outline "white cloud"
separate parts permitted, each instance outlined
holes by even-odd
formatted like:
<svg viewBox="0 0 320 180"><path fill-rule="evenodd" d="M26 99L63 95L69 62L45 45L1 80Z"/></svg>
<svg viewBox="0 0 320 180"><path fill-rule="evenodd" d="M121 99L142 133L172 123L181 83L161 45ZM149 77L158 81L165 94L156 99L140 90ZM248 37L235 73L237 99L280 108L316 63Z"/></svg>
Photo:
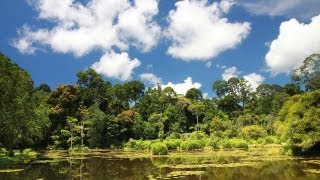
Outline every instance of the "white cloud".
<svg viewBox="0 0 320 180"><path fill-rule="evenodd" d="M224 81L228 81L230 78L234 77L238 77L239 72L238 71L236 67L234 65L233 67L227 68L225 69L221 76Z"/></svg>
<svg viewBox="0 0 320 180"><path fill-rule="evenodd" d="M288 73L292 70L298 67L304 60L308 56L314 53L320 52L320 38L319 34L320 30L320 15L313 18L309 24L299 23L296 19L292 19L288 21L282 22L280 26L280 31L277 39L273 40L271 43L269 51L266 55L265 59L267 65L269 69L273 74L284 73Z"/></svg>
<svg viewBox="0 0 320 180"><path fill-rule="evenodd" d="M254 73L250 73L252 74L248 74L242 77L244 78L244 79L248 81L254 91L255 91L258 86L263 83L265 79L262 75Z"/></svg>
<svg viewBox="0 0 320 180"><path fill-rule="evenodd" d="M209 61L205 63L205 65L208 69L209 68L212 66L212 62L210 61Z"/></svg>
<svg viewBox="0 0 320 180"><path fill-rule="evenodd" d="M101 58L100 61L95 63L91 66L94 70L108 77L115 78L124 81L131 79L132 73L133 75L133 70L141 65L141 62L137 59L130 59L127 53L125 52L118 54L117 54L113 52L112 52L104 54Z"/></svg>
<svg viewBox="0 0 320 180"><path fill-rule="evenodd" d="M161 78L160 78L155 75L151 73L144 73L139 75L142 81L148 81L146 82L150 83L154 85L158 85L157 84L162 82Z"/></svg>
<svg viewBox="0 0 320 180"><path fill-rule="evenodd" d="M207 93L203 93L203 98L206 99L210 99L209 94Z"/></svg>
<svg viewBox="0 0 320 180"><path fill-rule="evenodd" d="M295 17L293 18L309 19L314 16L319 14L320 12L320 1L318 0L263 0L265 1L259 0L239 0L239 4L246 8L248 11L254 14L261 15L278 16Z"/></svg>
<svg viewBox="0 0 320 180"><path fill-rule="evenodd" d="M146 2L142 0L135 0L134 4L127 0L89 0L87 4L82 4L74 0L65 0L61 1L53 0L29 0L29 4L33 6L37 10L39 19L44 20L52 24L52 28L39 28L32 29L26 25L20 29L19 37L12 42L13 46L17 48L21 53L26 53L30 54L35 52L37 48L42 46L51 48L54 51L62 53L72 53L76 56L82 56L98 48L104 52L110 52L114 46L122 50L127 50L130 45L134 46L143 51L148 51L157 44L160 32L160 28L158 24L153 21L153 17L158 13L158 0L149 0Z"/></svg>
<svg viewBox="0 0 320 180"><path fill-rule="evenodd" d="M197 82L193 82L191 77L187 77L187 79L185 79L183 83L179 83L175 84L171 82L167 83L168 84L162 85L162 87L163 89L167 87L170 87L174 89L177 94L181 94L185 95L188 90L192 88L197 88L198 90L201 86L201 84Z"/></svg>
<svg viewBox="0 0 320 180"><path fill-rule="evenodd" d="M249 82L248 83L252 86L251 87L254 92L255 90L265 79L262 75L256 73L253 73L245 75L242 77ZM238 76L240 73L237 68L238 67L232 66L234 67L226 68L225 66L221 66L225 68L220 68L223 69L224 69L224 71L221 76L224 81L228 81L230 78L234 77L238 77ZM221 67L220 64L219 67Z"/></svg>
<svg viewBox="0 0 320 180"><path fill-rule="evenodd" d="M167 53L174 57L187 61L194 60L200 60L204 61L217 56L224 51L234 48L242 42L248 35L251 28L248 22L241 23L237 22L230 22L224 16L235 2L232 0L224 0L220 2L214 2L210 4L207 0L184 0L176 2L176 9L170 11L168 18L169 26L165 31L164 35L172 41L172 45L168 48Z"/></svg>
<svg viewBox="0 0 320 180"><path fill-rule="evenodd" d="M134 39L133 45L141 49L145 52L149 50L156 45L160 35L160 28L156 22L152 22L152 18L158 13L158 0L147 0L149 1L141 0L136 0L135 7L121 13L119 17L117 26L120 32L121 36L124 41Z"/></svg>

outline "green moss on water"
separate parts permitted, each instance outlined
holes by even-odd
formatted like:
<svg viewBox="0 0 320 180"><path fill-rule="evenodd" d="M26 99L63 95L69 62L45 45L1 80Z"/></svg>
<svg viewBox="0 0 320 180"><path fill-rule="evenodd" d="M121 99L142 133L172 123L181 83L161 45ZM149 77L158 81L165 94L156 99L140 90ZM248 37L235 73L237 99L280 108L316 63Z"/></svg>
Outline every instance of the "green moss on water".
<svg viewBox="0 0 320 180"><path fill-rule="evenodd" d="M23 171L25 169L0 169L0 173L11 173Z"/></svg>
<svg viewBox="0 0 320 180"><path fill-rule="evenodd" d="M320 174L320 169L304 169L305 172L310 173Z"/></svg>
<svg viewBox="0 0 320 180"><path fill-rule="evenodd" d="M32 162L35 164L44 164L48 163L52 164L53 163L57 163L65 161L67 161L67 159L48 159L44 160L36 160Z"/></svg>
<svg viewBox="0 0 320 180"><path fill-rule="evenodd" d="M167 178L173 178L177 177L192 176L198 176L204 174L204 171L173 171L171 172L164 177Z"/></svg>
<svg viewBox="0 0 320 180"><path fill-rule="evenodd" d="M165 166L173 169L193 169L208 168L212 167L217 168L230 168L239 167L243 167L247 166L248 167L257 166L260 164L256 162L239 162L241 163L237 163L221 164L188 164L181 164L169 166Z"/></svg>
<svg viewBox="0 0 320 180"><path fill-rule="evenodd" d="M302 161L302 162L311 164L315 164L320 165L320 160L304 160L306 161Z"/></svg>

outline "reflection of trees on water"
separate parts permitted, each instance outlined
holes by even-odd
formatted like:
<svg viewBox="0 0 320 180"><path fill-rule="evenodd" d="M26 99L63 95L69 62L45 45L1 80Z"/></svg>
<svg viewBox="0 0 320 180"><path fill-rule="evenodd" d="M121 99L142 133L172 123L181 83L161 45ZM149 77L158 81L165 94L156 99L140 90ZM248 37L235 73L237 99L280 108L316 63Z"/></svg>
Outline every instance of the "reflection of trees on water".
<svg viewBox="0 0 320 180"><path fill-rule="evenodd" d="M85 166L84 171L87 171L90 176L94 179L142 179L146 178L149 174L154 174L158 169L152 165L151 161L149 159L145 158L130 160L127 158L110 159L96 158L90 158L85 161Z"/></svg>
<svg viewBox="0 0 320 180"><path fill-rule="evenodd" d="M319 179L319 175L309 173L305 173L303 170L310 167L306 164L302 164L297 161L270 161L268 162L261 162L261 165L256 166L252 167L246 167L224 168L207 168L207 176L213 179L235 179L239 180L244 179L279 179L283 180L298 179Z"/></svg>
<svg viewBox="0 0 320 180"><path fill-rule="evenodd" d="M32 164L22 168L26 169L22 172L8 173L0 173L0 180L21 179L98 179L147 179L147 175L153 175L153 177L163 178L169 173L175 170L165 165L192 164L204 164L208 163L221 164L242 162L240 158L230 157L224 157L165 157L143 158L132 159L126 158L118 158L90 157L84 159L80 157L72 157L63 161ZM218 167L198 168L185 169L188 170L200 170L206 172L200 176L191 176L185 178L187 179L234 179L238 180L245 179L279 179L283 180L290 179L319 179L320 175L305 172L302 170L311 168L315 169L319 169L320 165L302 163L297 160L286 160L282 161L257 161L259 165L251 167Z"/></svg>

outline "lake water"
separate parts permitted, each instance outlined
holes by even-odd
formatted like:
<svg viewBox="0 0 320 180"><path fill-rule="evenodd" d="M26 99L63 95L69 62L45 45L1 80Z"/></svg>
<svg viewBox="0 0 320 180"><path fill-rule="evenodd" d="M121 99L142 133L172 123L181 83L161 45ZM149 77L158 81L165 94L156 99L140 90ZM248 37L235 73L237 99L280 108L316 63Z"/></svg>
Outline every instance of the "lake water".
<svg viewBox="0 0 320 180"><path fill-rule="evenodd" d="M115 179L119 180L144 179L220 179L232 179L237 180L246 179L269 179L273 180L300 179L320 179L320 158L293 158L282 156L274 157L270 155L261 156L259 154L235 152L213 153L192 153L171 155L163 157L151 157L146 153L142 153L101 152L97 153L91 153L85 156L70 156L67 154L53 158L43 157L27 165L21 165L13 168L22 170L15 172L0 173L0 179L8 180L13 179L51 179L55 180L64 179L79 179L110 180Z"/></svg>

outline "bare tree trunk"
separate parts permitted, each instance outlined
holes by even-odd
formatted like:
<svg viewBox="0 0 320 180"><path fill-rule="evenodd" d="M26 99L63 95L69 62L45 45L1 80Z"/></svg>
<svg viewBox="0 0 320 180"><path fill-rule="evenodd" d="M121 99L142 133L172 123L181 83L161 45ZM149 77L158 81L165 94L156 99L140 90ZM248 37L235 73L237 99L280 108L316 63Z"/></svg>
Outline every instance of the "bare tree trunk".
<svg viewBox="0 0 320 180"><path fill-rule="evenodd" d="M197 131L199 131L199 127L198 118L199 115L196 116L197 122Z"/></svg>
<svg viewBox="0 0 320 180"><path fill-rule="evenodd" d="M81 121L81 147L83 147L83 141L84 139L83 134L83 130L84 126L83 125L83 121Z"/></svg>
<svg viewBox="0 0 320 180"><path fill-rule="evenodd" d="M73 147L73 134L71 130L71 151Z"/></svg>

